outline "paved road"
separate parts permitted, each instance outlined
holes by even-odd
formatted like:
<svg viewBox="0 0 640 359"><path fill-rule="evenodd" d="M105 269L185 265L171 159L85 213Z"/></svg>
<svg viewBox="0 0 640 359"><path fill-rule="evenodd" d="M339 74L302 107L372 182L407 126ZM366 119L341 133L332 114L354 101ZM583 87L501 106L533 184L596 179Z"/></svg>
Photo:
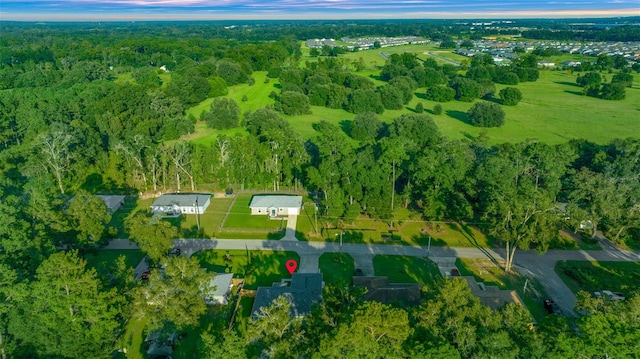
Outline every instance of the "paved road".
<svg viewBox="0 0 640 359"><path fill-rule="evenodd" d="M616 261L629 261L640 262L640 252L623 251L612 247L607 247L603 250L594 251L574 250L551 250L541 255L534 251L517 251L514 260L514 265L519 268L525 270L539 278L546 291L560 306L566 313L571 314L576 300L575 296L554 271L556 262L563 260ZM265 240L208 239L175 239L174 244L181 249L183 254L189 256L198 251L207 249L240 250L278 250L295 251L304 259L305 255L311 258L316 258L323 253L341 251L339 243ZM446 247L431 247L429 251L427 247L403 245L367 244L344 243L342 247L342 252L348 253L354 258L358 257L380 255L401 255L421 257L448 257L490 259L494 261L503 261L505 250L497 249ZM125 239L115 239L106 247L113 249L132 249L137 247ZM301 268L308 268L305 264L301 262Z"/></svg>

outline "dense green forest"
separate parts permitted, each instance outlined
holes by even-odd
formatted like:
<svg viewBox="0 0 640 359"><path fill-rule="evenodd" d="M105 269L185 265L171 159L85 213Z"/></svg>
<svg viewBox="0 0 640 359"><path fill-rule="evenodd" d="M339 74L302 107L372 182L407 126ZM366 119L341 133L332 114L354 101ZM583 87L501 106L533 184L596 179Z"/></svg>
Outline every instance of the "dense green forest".
<svg viewBox="0 0 640 359"><path fill-rule="evenodd" d="M615 242L631 244L640 241L640 130L629 128L629 138L598 145L585 139L552 145L534 139L520 143L491 144L485 134L457 141L443 136L427 111L409 111L386 123L378 117L386 110L402 109L415 95L416 89L426 87L425 98L439 102L487 100L468 114L474 126L499 126L501 106L516 105L522 96L514 86L500 91L497 100L495 84L514 85L539 79L536 53L524 54L509 66L496 66L490 56L474 56L465 69L404 54L394 54L376 71L382 86L352 71L339 56L321 56L303 63L301 40L314 37L422 35L436 41L504 32L498 28L471 34L468 27L449 22L372 22L250 23L229 29L228 23L56 24L1 23L0 49L0 224L0 357L110 358L116 339L130 315L145 309L143 292L122 260L101 273L87 267L83 257L116 235L108 229L110 217L96 194L210 190L223 188L305 191L317 199L322 219L328 227L351 223L360 215L386 221L392 229L398 207L417 212L426 220L482 220L507 249L507 271L518 248L545 251L561 227L577 230L584 220L592 221L591 235L600 230ZM425 289L422 306L411 310L358 301L358 294L327 287L326 299L308 319L290 320L285 303L274 303L272 316L253 323L247 333L227 332L216 327L202 337L203 357L337 357L498 357L513 358L585 356L589 357L638 356L640 296L618 304L581 298L579 304L586 314L574 323L553 316L534 329L524 308L510 305L495 313L479 304L459 281L445 281L441 287ZM617 68L612 56L597 62L577 79L587 95L617 101L637 75L627 68ZM279 91L272 94L274 105L243 113L235 101L224 97L237 84L255 85L254 71L267 71L267 81L278 81ZM150 225L147 217L136 217L126 224L127 232L158 263L167 252L145 242L168 244L178 233L166 222ZM347 130L324 120L314 124L315 136L304 139L283 116L308 114L312 105L344 110L356 115ZM638 40L637 28L622 26L609 29L573 32L563 29L561 38L584 39L593 31L593 40ZM198 270L191 260L173 259L176 275L170 286L197 294ZM235 134L218 136L211 144L197 144L184 139L200 120L217 129L239 129ZM196 303L191 318L163 311L164 319L179 328L196 325L203 308ZM217 98L208 111L188 116L186 110L211 97ZM610 83L589 74L606 73ZM545 34L542 30L523 35L534 38ZM558 203L567 203L565 213L558 213Z"/></svg>

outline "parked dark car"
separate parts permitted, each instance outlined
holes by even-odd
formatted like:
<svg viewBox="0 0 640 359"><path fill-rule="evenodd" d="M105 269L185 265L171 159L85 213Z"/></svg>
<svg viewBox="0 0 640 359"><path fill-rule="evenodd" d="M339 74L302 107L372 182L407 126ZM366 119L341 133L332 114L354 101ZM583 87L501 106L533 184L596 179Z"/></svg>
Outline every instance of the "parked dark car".
<svg viewBox="0 0 640 359"><path fill-rule="evenodd" d="M149 277L151 270L147 270L142 273L141 278L143 280L148 280L149 278Z"/></svg>
<svg viewBox="0 0 640 359"><path fill-rule="evenodd" d="M362 269L358 268L356 268L355 271L355 276L362 276L364 275Z"/></svg>
<svg viewBox="0 0 640 359"><path fill-rule="evenodd" d="M458 269L457 268L453 268L452 270L451 268L451 276L460 276L460 273Z"/></svg>
<svg viewBox="0 0 640 359"><path fill-rule="evenodd" d="M559 305L554 302L553 300L549 299L545 299L544 302L544 306L548 313L551 314L562 315L562 311L559 306Z"/></svg>
<svg viewBox="0 0 640 359"><path fill-rule="evenodd" d="M181 249L179 248L174 248L169 252L169 256L179 256L181 253Z"/></svg>

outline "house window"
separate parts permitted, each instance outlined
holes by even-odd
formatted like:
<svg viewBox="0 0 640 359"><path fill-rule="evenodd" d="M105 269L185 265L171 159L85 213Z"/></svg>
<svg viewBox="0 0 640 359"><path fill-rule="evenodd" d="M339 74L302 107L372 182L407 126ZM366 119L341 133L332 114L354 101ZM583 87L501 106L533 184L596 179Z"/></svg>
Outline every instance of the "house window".
<svg viewBox="0 0 640 359"><path fill-rule="evenodd" d="M261 213L261 209L258 209L258 213Z"/></svg>
<svg viewBox="0 0 640 359"><path fill-rule="evenodd" d="M281 208L279 208L279 212L282 212L284 210Z"/></svg>

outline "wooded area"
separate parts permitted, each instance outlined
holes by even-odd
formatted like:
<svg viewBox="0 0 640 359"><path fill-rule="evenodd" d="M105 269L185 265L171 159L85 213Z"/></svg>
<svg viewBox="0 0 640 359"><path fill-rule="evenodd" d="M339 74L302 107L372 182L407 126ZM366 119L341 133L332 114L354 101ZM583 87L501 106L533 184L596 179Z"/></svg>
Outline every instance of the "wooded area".
<svg viewBox="0 0 640 359"><path fill-rule="evenodd" d="M208 280L195 261L177 257L167 261L167 278L150 278L154 286L139 286L122 258L105 273L87 268L84 256L115 236L105 204L93 195L103 193L137 194L141 192L197 191L203 188L307 191L316 201L323 226L335 228L352 223L359 215L386 221L393 230L398 207L414 211L427 220L482 221L507 250L507 272L518 249L546 251L561 227L578 232L587 220L592 224L586 237L602 230L615 243L630 244L640 242L640 130L629 128L629 137L603 145L580 139L553 146L533 139L522 143L490 144L486 135L456 141L443 136L428 113L408 111L387 124L377 117L386 110L402 109L425 86L425 97L439 102L485 100L469 112L470 122L479 126L499 126L504 120L501 105L515 106L523 96L515 87L496 93L495 83L514 85L539 78L536 54L525 54L508 67L497 67L489 56L475 56L466 69L418 58L413 54L393 54L376 73L383 85L349 71L353 67L338 57L322 56L302 64L301 41L308 37L421 34L437 41L468 35L462 27L434 24L363 22L362 26L313 23L303 25L276 22L258 27L227 29L220 24L2 24L0 43L0 170L0 357L110 357L124 325L132 315L148 317L152 328L168 322L180 329L195 325L206 308L197 298L201 282ZM202 357L314 357L463 357L544 358L633 356L640 352L640 295L621 303L605 303L582 297L579 305L588 312L572 327L564 318L551 317L534 330L525 309L512 305L495 312L479 304L462 282L454 280L424 291L422 305L414 310L358 301L358 294L329 286L323 303L305 320L289 319L287 304L275 302L270 316L251 323L247 333L225 332L219 323L202 337ZM618 101L637 73L616 66L614 58L600 58L577 79L587 94ZM152 222L142 213L126 222L126 232L156 264L164 260L178 232L167 222ZM243 114L235 101L224 97L234 84L254 84L253 71L268 71L268 79L280 82L274 105ZM309 114L312 105L344 110L357 115L348 129L323 121L316 123L313 138L303 138L282 115ZM211 144L197 144L184 139L199 120L216 129L240 128L235 135L220 134ZM604 31L596 38L638 37L636 29L623 27ZM212 96L217 98L199 118L186 115L186 110ZM601 72L616 71L608 84L599 77ZM168 295L166 288L179 288Z"/></svg>

